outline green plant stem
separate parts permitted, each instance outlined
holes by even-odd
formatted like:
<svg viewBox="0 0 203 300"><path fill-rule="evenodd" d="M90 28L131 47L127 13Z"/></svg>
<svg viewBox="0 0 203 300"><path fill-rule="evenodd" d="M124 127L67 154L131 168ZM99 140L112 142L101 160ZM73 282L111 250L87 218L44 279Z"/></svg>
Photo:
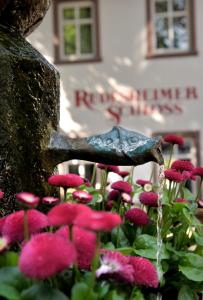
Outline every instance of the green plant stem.
<svg viewBox="0 0 203 300"><path fill-rule="evenodd" d="M102 201L101 203L102 207L101 207L103 211L105 208L105 198L104 200L105 196L106 184L107 184L108 172L106 168L105 171L103 173L101 184L101 191Z"/></svg>
<svg viewBox="0 0 203 300"><path fill-rule="evenodd" d="M122 202L120 197L118 207L118 213L122 219ZM117 230L117 234L116 247L118 248L119 247L120 239L119 232L120 228L118 225Z"/></svg>
<svg viewBox="0 0 203 300"><path fill-rule="evenodd" d="M98 264L99 260L100 244L100 233L97 233L96 249L95 252L94 258L92 262L92 269L90 281L89 286L89 292L91 296L92 292L94 292L94 289L96 277L96 271Z"/></svg>
<svg viewBox="0 0 203 300"><path fill-rule="evenodd" d="M133 178L135 166L132 166L130 172L130 176L128 177L128 181L131 185L133 182Z"/></svg>
<svg viewBox="0 0 203 300"><path fill-rule="evenodd" d="M198 190L195 201L196 203L199 199L199 197L201 192L201 188L203 179L203 177L201 177L199 186Z"/></svg>
<svg viewBox="0 0 203 300"><path fill-rule="evenodd" d="M133 300L134 296L134 293L137 288L137 286L134 286L132 289L129 300Z"/></svg>
<svg viewBox="0 0 203 300"><path fill-rule="evenodd" d="M173 152L174 144L172 144L170 145L170 149L169 160L167 166L167 170L169 168L171 163Z"/></svg>
<svg viewBox="0 0 203 300"><path fill-rule="evenodd" d="M64 187L63 189L64 191L63 202L66 202L66 197L67 187Z"/></svg>
<svg viewBox="0 0 203 300"><path fill-rule="evenodd" d="M24 234L24 240L27 241L29 240L29 231L28 222L27 211L26 209L24 210L23 219Z"/></svg>
<svg viewBox="0 0 203 300"><path fill-rule="evenodd" d="M97 168L95 163L94 165L91 179L91 182L90 182L92 186L93 186L96 176L96 172Z"/></svg>

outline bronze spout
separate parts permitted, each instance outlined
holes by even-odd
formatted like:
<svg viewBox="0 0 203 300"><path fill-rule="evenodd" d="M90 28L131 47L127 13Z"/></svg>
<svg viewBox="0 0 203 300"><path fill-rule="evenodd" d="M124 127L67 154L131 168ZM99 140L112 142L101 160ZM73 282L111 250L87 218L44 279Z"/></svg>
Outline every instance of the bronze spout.
<svg viewBox="0 0 203 300"><path fill-rule="evenodd" d="M52 159L55 165L59 163L73 159L78 159L114 165L140 165L152 161L157 162L159 165L163 164L163 157L160 150L161 137L149 138L139 133L127 130L116 125L110 132L104 134L92 136L85 138L80 138L72 139L62 134L54 132L51 137L49 147L49 151Z"/></svg>

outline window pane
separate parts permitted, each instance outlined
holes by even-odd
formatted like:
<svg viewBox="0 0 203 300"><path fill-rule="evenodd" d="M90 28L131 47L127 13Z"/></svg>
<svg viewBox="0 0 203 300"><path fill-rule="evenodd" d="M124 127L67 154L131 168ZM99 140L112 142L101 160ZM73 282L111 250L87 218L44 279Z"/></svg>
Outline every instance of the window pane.
<svg viewBox="0 0 203 300"><path fill-rule="evenodd" d="M188 34L187 30L186 25L187 20L186 17L177 17L173 19L174 29L174 47L180 49L188 49L188 45L189 43L188 38Z"/></svg>
<svg viewBox="0 0 203 300"><path fill-rule="evenodd" d="M160 18L156 20L156 48L158 49L165 48L169 48L170 44L169 44L168 27L168 19L166 18Z"/></svg>
<svg viewBox="0 0 203 300"><path fill-rule="evenodd" d="M91 18L91 7L84 7L80 8L80 18L83 18L81 19L86 18Z"/></svg>
<svg viewBox="0 0 203 300"><path fill-rule="evenodd" d="M91 24L82 24L84 25L80 25L80 33L81 43L81 53L84 54L92 53L93 52L92 45L92 28Z"/></svg>
<svg viewBox="0 0 203 300"><path fill-rule="evenodd" d="M186 10L186 0L173 0L173 10L176 11L182 11Z"/></svg>
<svg viewBox="0 0 203 300"><path fill-rule="evenodd" d="M65 19L67 19L71 20L75 18L75 12L74 8L65 8L63 11L64 20Z"/></svg>
<svg viewBox="0 0 203 300"><path fill-rule="evenodd" d="M167 1L162 1L164 2L156 2L155 5L155 11L158 13L167 12L168 9L167 5L168 5Z"/></svg>
<svg viewBox="0 0 203 300"><path fill-rule="evenodd" d="M66 24L64 27L64 52L66 55L75 54L76 52L76 26L73 24Z"/></svg>

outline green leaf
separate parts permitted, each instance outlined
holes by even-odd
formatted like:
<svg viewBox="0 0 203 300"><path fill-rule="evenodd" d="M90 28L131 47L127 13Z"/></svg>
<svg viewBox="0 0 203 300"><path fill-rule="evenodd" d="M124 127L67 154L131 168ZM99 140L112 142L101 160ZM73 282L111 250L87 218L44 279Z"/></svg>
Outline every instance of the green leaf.
<svg viewBox="0 0 203 300"><path fill-rule="evenodd" d="M184 187L182 188L184 196L183 198L187 200L195 201L195 195L192 194L190 190Z"/></svg>
<svg viewBox="0 0 203 300"><path fill-rule="evenodd" d="M98 299L97 294L92 292L87 284L80 282L81 283L76 283L73 287L71 291L71 300L84 300L84 297L89 300L96 300Z"/></svg>
<svg viewBox="0 0 203 300"><path fill-rule="evenodd" d="M24 290L21 294L21 300L68 300L68 297L60 291L42 283L38 283L40 284L35 284L28 289Z"/></svg>
<svg viewBox="0 0 203 300"><path fill-rule="evenodd" d="M0 259L0 266L3 267L16 267L18 264L18 258L19 258L17 253L12 251L9 251L3 254L1 254Z"/></svg>
<svg viewBox="0 0 203 300"><path fill-rule="evenodd" d="M1 283L0 286L0 296L6 298L4 299L13 300L21 300L21 297L19 292L14 287L7 284Z"/></svg>
<svg viewBox="0 0 203 300"><path fill-rule="evenodd" d="M197 244L200 246L203 246L203 237L198 235L198 234L194 232L193 235Z"/></svg>
<svg viewBox="0 0 203 300"><path fill-rule="evenodd" d="M120 294L121 293L118 294L116 290L114 290L112 291L108 294L106 299L104 300L126 300L126 297L125 296Z"/></svg>
<svg viewBox="0 0 203 300"><path fill-rule="evenodd" d="M165 205L170 205L169 201L168 192L167 190L164 190L162 198L162 204Z"/></svg>
<svg viewBox="0 0 203 300"><path fill-rule="evenodd" d="M133 292L133 294L131 298L133 300L145 300L145 299L141 291L137 289Z"/></svg>
<svg viewBox="0 0 203 300"><path fill-rule="evenodd" d="M101 283L97 288L98 298L101 299L106 299L106 296L109 290L110 286L111 285L107 282L101 282Z"/></svg>
<svg viewBox="0 0 203 300"><path fill-rule="evenodd" d="M6 284L11 285L15 287L19 285L22 281L26 280L26 279L22 274L17 267L3 267L5 268L0 268L0 280L1 284Z"/></svg>
<svg viewBox="0 0 203 300"><path fill-rule="evenodd" d="M103 248L106 249L111 250L115 250L115 247L113 243L111 242L109 242L105 244L104 243Z"/></svg>
<svg viewBox="0 0 203 300"><path fill-rule="evenodd" d="M134 252L139 255L144 257L152 259L156 259L157 255L157 241L156 237L151 236L146 234L142 234L144 235L140 235L135 241L134 246L135 247ZM162 244L161 255L161 259L165 259L169 258L169 255L164 244Z"/></svg>
<svg viewBox="0 0 203 300"><path fill-rule="evenodd" d="M178 300L197 300L199 299L196 293L188 286L182 286L179 292L178 296Z"/></svg>
<svg viewBox="0 0 203 300"><path fill-rule="evenodd" d="M203 281L203 269L200 269L192 267L182 266L180 264L179 268L182 273L189 279L193 281L195 281L199 282Z"/></svg>
<svg viewBox="0 0 203 300"><path fill-rule="evenodd" d="M181 265L185 266L189 266L197 268L203 269L203 257L197 254L193 253L186 253L183 258L182 263L181 261Z"/></svg>

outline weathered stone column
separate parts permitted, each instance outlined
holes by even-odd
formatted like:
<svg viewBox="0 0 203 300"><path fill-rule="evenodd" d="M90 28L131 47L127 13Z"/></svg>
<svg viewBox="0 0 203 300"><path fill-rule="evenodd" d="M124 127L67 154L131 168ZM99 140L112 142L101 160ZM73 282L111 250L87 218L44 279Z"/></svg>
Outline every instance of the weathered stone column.
<svg viewBox="0 0 203 300"><path fill-rule="evenodd" d="M48 63L46 59L25 40L24 36L31 32L42 19L50 3L50 0L12 0L8 1L0 0L0 111L0 186L5 192L5 198L0 204L0 216L8 213L15 209L15 194L23 190L41 195L45 195L48 191L48 186L46 183L47 176L53 171L53 167L46 158L45 154L50 134L53 129L57 130L59 105L59 77L58 73L52 65ZM46 162L46 171L44 164Z"/></svg>

